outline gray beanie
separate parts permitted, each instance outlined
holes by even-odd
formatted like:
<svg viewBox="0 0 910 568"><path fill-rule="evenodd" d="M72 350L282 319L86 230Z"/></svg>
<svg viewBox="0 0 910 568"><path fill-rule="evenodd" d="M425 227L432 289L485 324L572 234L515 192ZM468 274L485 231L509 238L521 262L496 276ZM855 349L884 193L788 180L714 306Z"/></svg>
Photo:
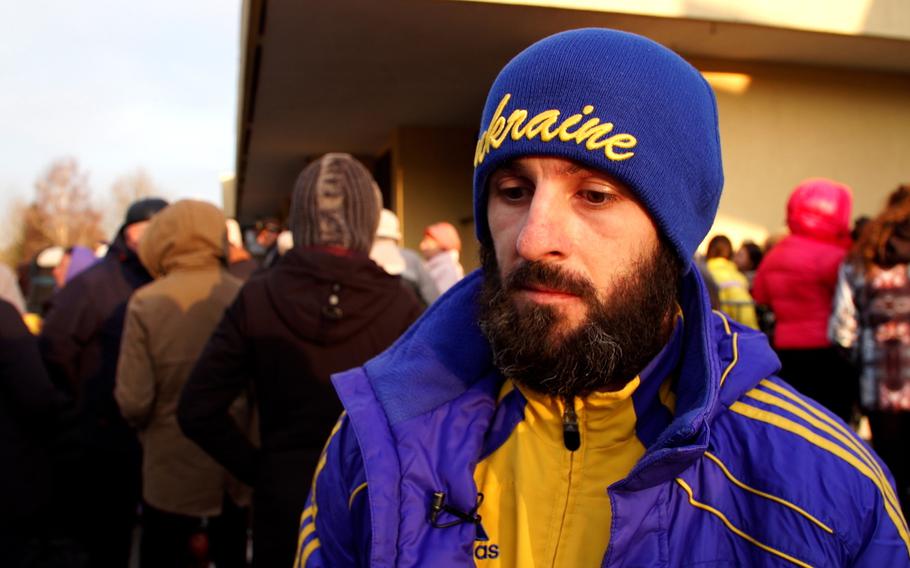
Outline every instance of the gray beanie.
<svg viewBox="0 0 910 568"><path fill-rule="evenodd" d="M307 165L297 179L293 193L289 218L289 224L295 246L336 246L365 253L370 251L379 220L382 205L380 192L368 170L351 155L342 153L329 153Z"/></svg>

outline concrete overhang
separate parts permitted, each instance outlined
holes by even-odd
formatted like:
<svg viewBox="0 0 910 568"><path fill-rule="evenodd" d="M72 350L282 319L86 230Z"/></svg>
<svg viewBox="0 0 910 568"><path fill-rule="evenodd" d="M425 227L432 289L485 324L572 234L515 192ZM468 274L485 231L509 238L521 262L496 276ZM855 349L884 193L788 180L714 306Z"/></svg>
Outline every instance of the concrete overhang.
<svg viewBox="0 0 910 568"><path fill-rule="evenodd" d="M331 150L373 157L388 149L394 128L407 125L472 127L477 124L486 91L500 68L519 51L541 37L566 29L592 26L611 27L643 34L676 50L703 69L734 70L737 62L764 62L904 74L910 73L910 41L906 38L811 31L744 23L742 19L700 19L481 2L417 0L335 0L318 3L284 0L247 0L244 5L237 148L237 214L242 223L275 213L288 194L300 168L308 158Z"/></svg>

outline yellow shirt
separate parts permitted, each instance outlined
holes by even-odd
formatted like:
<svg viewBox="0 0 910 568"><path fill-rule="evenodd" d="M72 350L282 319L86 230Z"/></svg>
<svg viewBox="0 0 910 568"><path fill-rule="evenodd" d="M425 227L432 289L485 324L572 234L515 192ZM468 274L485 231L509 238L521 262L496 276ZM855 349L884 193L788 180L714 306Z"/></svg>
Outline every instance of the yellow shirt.
<svg viewBox="0 0 910 568"><path fill-rule="evenodd" d="M478 511L489 540L475 542L475 562L477 566L526 567L600 567L609 542L612 511L607 486L627 476L646 449L636 436L636 416L632 395L641 383L637 376L620 392L596 393L574 401L581 438L580 448L573 453L565 447L563 435L564 401L517 386L526 400L524 416L506 442L475 467L474 479L484 499ZM660 390L665 405L672 405L669 381L665 381ZM507 380L500 395L500 401L516 386Z"/></svg>

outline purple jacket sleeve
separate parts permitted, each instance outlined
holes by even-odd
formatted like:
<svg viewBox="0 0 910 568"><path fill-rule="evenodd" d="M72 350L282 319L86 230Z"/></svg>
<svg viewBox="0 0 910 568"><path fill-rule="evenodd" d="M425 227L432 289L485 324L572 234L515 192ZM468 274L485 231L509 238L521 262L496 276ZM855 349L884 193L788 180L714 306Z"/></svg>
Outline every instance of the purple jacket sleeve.
<svg viewBox="0 0 910 568"><path fill-rule="evenodd" d="M871 511L866 524L869 529L863 540L863 546L856 554L853 561L850 565L856 567L880 568L885 566L894 567L910 567L910 554L907 541L899 532L898 527L893 518L886 512L884 504L879 497L879 504ZM898 508L895 513L903 524L901 529L906 531L906 522L902 517L901 513Z"/></svg>
<svg viewBox="0 0 910 568"><path fill-rule="evenodd" d="M301 520L295 568L369 566L371 525L368 491L360 450L355 434L346 415L342 413L323 451L314 476L313 483Z"/></svg>

